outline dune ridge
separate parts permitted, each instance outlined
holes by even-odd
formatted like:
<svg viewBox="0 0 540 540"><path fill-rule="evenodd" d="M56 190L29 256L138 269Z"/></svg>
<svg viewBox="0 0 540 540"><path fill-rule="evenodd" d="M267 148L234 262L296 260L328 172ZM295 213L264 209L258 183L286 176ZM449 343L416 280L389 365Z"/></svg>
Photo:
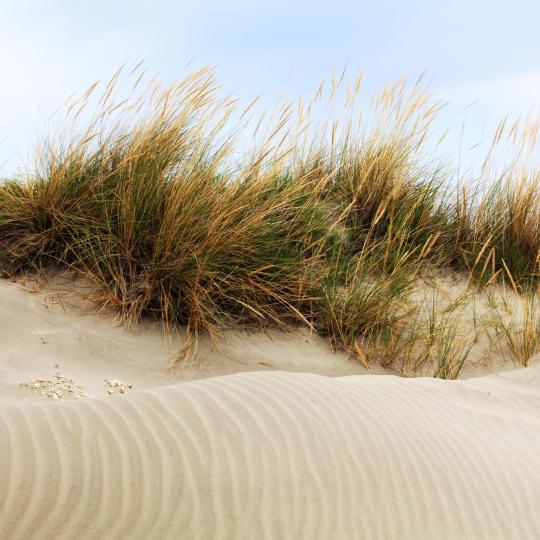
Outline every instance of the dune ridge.
<svg viewBox="0 0 540 540"><path fill-rule="evenodd" d="M375 375L332 378L317 375L276 372L243 373L137 391L124 396L68 402L5 402L0 405L0 519L4 538L476 538L537 538L540 527L540 368L530 367L510 374L453 382L431 379L407 379Z"/></svg>

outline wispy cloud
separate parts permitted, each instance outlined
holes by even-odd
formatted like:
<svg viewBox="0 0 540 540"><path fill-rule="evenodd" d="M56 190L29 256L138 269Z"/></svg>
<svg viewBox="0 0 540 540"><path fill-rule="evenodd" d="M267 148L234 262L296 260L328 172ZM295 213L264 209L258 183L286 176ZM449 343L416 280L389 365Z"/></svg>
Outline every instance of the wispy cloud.
<svg viewBox="0 0 540 540"><path fill-rule="evenodd" d="M480 107L486 107L495 110L499 117L505 114L525 113L532 108L540 108L540 70L532 70L524 72L517 73L486 80L475 81L444 90L445 96L459 104L466 105L477 102Z"/></svg>

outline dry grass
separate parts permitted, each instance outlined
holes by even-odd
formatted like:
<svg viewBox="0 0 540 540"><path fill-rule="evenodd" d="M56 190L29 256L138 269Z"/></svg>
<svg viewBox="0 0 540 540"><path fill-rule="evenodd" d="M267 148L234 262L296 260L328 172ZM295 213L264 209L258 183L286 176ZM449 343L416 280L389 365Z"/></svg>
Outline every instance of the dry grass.
<svg viewBox="0 0 540 540"><path fill-rule="evenodd" d="M426 369L436 377L448 379L456 379L465 367L474 344L474 337L463 328L464 316L461 307L469 301L466 295L457 298L444 307L439 306L441 301L437 293L433 292L420 305L420 313L421 321L409 326L414 330L412 351L414 358L412 369L413 374Z"/></svg>
<svg viewBox="0 0 540 540"><path fill-rule="evenodd" d="M486 323L487 328L491 330L503 354L509 354L516 365L526 367L533 356L540 351L540 324L539 320L536 295L527 295L516 305L515 299L510 299L505 295L498 297L489 295L490 308Z"/></svg>
<svg viewBox="0 0 540 540"><path fill-rule="evenodd" d="M116 96L121 74L117 74L98 97L96 85L68 105L65 130L41 143L35 169L20 180L5 181L0 188L0 265L3 275L71 268L96 284L95 302L114 305L125 322L135 322L145 315L158 318L168 326L184 325L188 337L185 353L194 353L201 332L217 336L223 328L307 325L366 364L408 354L407 366L431 366L436 377L456 378L465 364L471 347L458 331L452 314L431 313L425 332L413 329L418 308L410 298L415 279L439 267L468 272L479 285L511 280L517 290L537 288L540 246L538 174L512 167L487 189L451 191L449 171L425 155L423 147L440 107L420 85L401 80L375 96L368 119L353 113L362 84L358 78L344 92L349 121L313 127L314 111L324 103L333 104L343 83L334 80L325 92L322 86L311 101L285 104L268 120L250 118L252 107L236 112L234 100L221 97L213 72L205 68L166 89L136 72L130 75L133 86L127 99ZM238 161L233 135L243 129L256 142L250 152ZM522 364L530 341L526 345L514 344ZM77 127L95 104L95 109L83 130Z"/></svg>

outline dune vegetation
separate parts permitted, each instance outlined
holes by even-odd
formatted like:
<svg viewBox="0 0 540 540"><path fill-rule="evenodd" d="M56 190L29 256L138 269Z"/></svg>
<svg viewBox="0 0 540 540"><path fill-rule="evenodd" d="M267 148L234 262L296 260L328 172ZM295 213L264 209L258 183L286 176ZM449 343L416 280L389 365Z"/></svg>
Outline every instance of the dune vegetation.
<svg viewBox="0 0 540 540"><path fill-rule="evenodd" d="M361 79L335 81L319 89L311 101L285 102L270 117L256 117L252 103L242 111L231 97L223 97L211 69L203 69L167 89L137 71L124 79L133 83L127 100L117 96L121 74L116 75L100 96L96 85L67 105L65 127L41 139L34 168L16 179L5 179L0 186L0 269L3 276L72 271L90 280L96 289L90 298L98 304L114 306L124 323L135 323L145 316L161 320L168 329L183 327L186 345L177 361L195 354L198 338L205 333L217 338L225 328L308 327L365 364L384 363L405 374L429 373L439 377L456 378L466 364L472 348L483 339L514 354L517 363L525 366L540 344L540 334L533 307L539 280L540 246L540 174L523 166L522 150L534 140L536 132L529 124L501 124L494 138L494 147L506 136L519 142L515 161L502 172L493 173L489 154L479 178L461 178L424 148L440 106L421 85L402 80L381 90L364 116L352 112L362 87ZM429 282L437 276L458 276L467 286L449 302L442 302ZM523 300L525 309L505 318L501 290ZM318 111L338 102L347 120L318 120ZM469 312L480 292L489 297L482 317ZM250 142L248 151L241 151L243 138Z"/></svg>

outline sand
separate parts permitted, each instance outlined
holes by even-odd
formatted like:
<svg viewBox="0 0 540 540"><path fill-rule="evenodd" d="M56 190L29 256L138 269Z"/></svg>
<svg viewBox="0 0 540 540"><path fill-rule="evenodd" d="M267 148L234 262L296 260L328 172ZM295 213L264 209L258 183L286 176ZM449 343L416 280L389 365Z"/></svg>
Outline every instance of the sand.
<svg viewBox="0 0 540 540"><path fill-rule="evenodd" d="M531 539L540 537L540 365L462 381L445 381L429 378L405 379L390 375L368 374L359 364L329 350L325 343L307 335L234 336L219 350L204 349L201 362L175 374L161 369L180 344L180 337L165 342L158 326L148 323L129 331L83 307L52 306L50 298L24 291L18 284L0 281L0 521L2 538L39 539L129 538L336 539L346 538L417 539ZM57 375L88 396L53 398L27 386L37 379L55 384ZM126 384L122 394L110 381Z"/></svg>
<svg viewBox="0 0 540 540"><path fill-rule="evenodd" d="M172 372L166 368L178 353L182 345L181 336L165 337L160 323L145 322L129 330L120 326L111 313L97 314L93 305L81 302L79 298L66 296L67 283L58 294L57 288L47 288L31 293L19 283L0 279L0 400L24 399L35 400L44 397L20 386L20 383L30 383L36 379L53 380L57 374L73 379L74 384L82 385L89 397L105 397L110 388L103 380L127 382L137 390L183 381L253 370L272 370L305 371L308 364L311 372L334 376L367 373L366 369L358 362L350 359L344 354L334 354L326 341L306 332L287 333L272 331L254 334L227 333L217 346L206 340L202 340L197 361ZM379 367L375 372L384 373Z"/></svg>

